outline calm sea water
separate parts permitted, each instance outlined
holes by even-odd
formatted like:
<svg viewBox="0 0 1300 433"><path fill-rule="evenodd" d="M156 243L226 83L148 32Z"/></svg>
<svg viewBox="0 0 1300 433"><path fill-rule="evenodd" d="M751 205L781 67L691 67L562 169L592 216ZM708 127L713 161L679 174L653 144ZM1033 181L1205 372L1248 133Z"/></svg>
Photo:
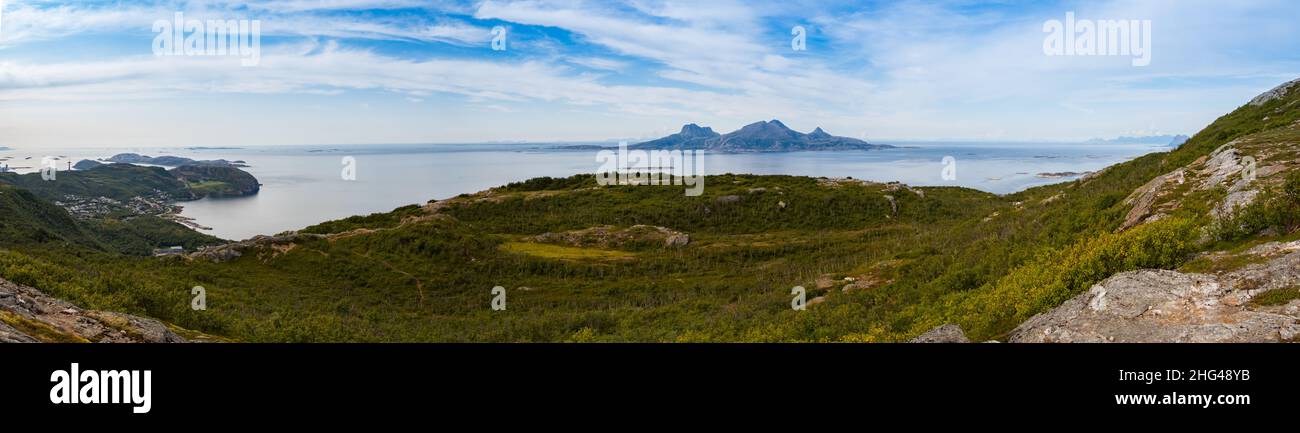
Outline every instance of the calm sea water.
<svg viewBox="0 0 1300 433"><path fill-rule="evenodd" d="M64 150L14 149L0 152L3 162L27 172L39 167L41 156L59 156L64 161L101 158L128 151L156 156L174 155L200 159L245 160L251 167L245 168L263 183L261 193L251 197L201 200L184 204L183 214L212 229L209 233L230 240L299 229L319 222L356 215L384 212L409 204L418 204L540 176L563 176L595 172L600 167L593 150L555 150L555 145L521 144L452 145L278 146L231 148L68 149ZM1092 171L1166 148L1147 145L1102 145L1011 143L910 143L891 143L903 148L871 151L767 153L757 154L708 154L705 159L706 174L739 173L845 177L878 181L898 181L917 186L958 185L998 193L1008 193L1034 186L1064 181L1074 177L1052 179L1036 177L1040 173ZM356 159L356 181L344 181L341 175L345 155ZM943 180L944 156L956 159L956 180Z"/></svg>

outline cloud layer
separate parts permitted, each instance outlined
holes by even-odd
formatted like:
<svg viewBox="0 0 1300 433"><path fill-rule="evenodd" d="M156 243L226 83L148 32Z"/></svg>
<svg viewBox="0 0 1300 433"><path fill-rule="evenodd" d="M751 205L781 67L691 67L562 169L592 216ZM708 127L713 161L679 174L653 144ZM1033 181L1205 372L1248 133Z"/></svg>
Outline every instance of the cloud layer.
<svg viewBox="0 0 1300 433"><path fill-rule="evenodd" d="M821 126L836 134L871 138L1032 140L1161 133L1190 133L1273 84L1300 76L1300 31L1292 26L1300 12L1286 1L1217 2L1203 1L1103 2L982 6L968 2L781 2L632 0L622 4L603 1L224 1L60 2L9 0L6 5L0 43L0 145L134 145L152 133L177 144L211 144L193 131L213 131L212 123L234 122L242 129L222 139L258 141L252 144L373 142L455 142L501 140L578 140L649 136L691 121L728 130L756 120L779 118L799 130ZM180 11L192 19L256 19L262 22L263 50L259 67L244 67L232 57L155 57L151 52L151 23ZM1134 68L1126 57L1047 57L1042 51L1044 20L1063 19L1068 10L1083 18L1152 20L1154 48L1151 66ZM807 51L791 48L792 26L807 28ZM507 51L492 51L493 27L507 29ZM256 114L260 120L248 121L233 113Z"/></svg>

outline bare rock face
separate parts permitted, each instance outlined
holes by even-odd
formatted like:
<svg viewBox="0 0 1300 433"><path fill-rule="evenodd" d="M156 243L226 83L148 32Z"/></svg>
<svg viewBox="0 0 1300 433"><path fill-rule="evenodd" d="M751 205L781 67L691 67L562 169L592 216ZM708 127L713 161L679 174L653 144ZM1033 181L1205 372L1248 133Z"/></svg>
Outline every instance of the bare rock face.
<svg viewBox="0 0 1300 433"><path fill-rule="evenodd" d="M947 324L932 329L909 341L911 343L971 343L959 326L954 324Z"/></svg>
<svg viewBox="0 0 1300 433"><path fill-rule="evenodd" d="M1209 189L1223 184L1231 177L1241 172L1244 167L1241 160L1241 153L1233 147L1236 142L1231 142L1220 147L1210 154L1208 160L1204 164L1204 171L1209 175L1201 182L1200 189Z"/></svg>
<svg viewBox="0 0 1300 433"><path fill-rule="evenodd" d="M187 341L156 320L113 312L84 310L70 303L50 297L36 289L19 285L0 279L0 343L29 342L51 342L170 343Z"/></svg>
<svg viewBox="0 0 1300 433"><path fill-rule="evenodd" d="M1251 251L1268 260L1220 275L1190 274L1164 270L1141 270L1117 274L1052 310L1035 316L1018 327L1010 335L1010 342L1268 342L1291 341L1300 335L1300 299L1280 306L1259 306L1251 303L1252 298L1269 291L1300 285L1300 245L1270 243Z"/></svg>
<svg viewBox="0 0 1300 433"><path fill-rule="evenodd" d="M1145 221L1152 213L1152 208L1160 194L1164 186L1171 176L1170 174L1158 176L1133 192L1124 202L1133 206L1130 210L1120 228L1121 231L1138 225Z"/></svg>
<svg viewBox="0 0 1300 433"><path fill-rule="evenodd" d="M1216 220L1227 218L1239 210L1254 203L1267 186L1280 183L1289 166L1296 164L1293 155L1298 146L1288 141L1269 138L1248 138L1237 139L1222 145L1218 149L1188 165L1155 178L1136 190L1126 198L1125 203L1132 206L1118 230L1122 231L1142 224L1158 220L1183 207L1187 200L1196 200L1194 193L1222 188L1228 192L1218 203L1211 203L1209 216Z"/></svg>
<svg viewBox="0 0 1300 433"><path fill-rule="evenodd" d="M1250 101L1248 105L1257 106L1263 105L1272 100L1282 98L1290 91L1292 87L1300 83L1300 79L1297 79L1278 86L1258 96Z"/></svg>

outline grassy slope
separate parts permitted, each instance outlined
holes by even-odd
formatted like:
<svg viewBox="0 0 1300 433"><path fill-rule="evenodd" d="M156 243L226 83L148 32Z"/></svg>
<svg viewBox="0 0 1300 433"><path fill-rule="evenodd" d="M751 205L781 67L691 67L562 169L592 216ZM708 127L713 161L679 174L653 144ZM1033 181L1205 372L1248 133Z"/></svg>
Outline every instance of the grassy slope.
<svg viewBox="0 0 1300 433"><path fill-rule="evenodd" d="M93 236L85 231L62 209L38 198L29 191L0 184L0 238L10 245L22 245L51 243L58 244L74 244L92 247L100 246Z"/></svg>
<svg viewBox="0 0 1300 433"><path fill-rule="evenodd" d="M50 254L38 249L0 253L0 275L92 307L148 314L193 329L243 340L271 341L898 341L942 323L960 323L974 338L995 338L1031 315L1051 307L1115 272L1142 267L1176 268L1204 246L1195 242L1206 223L1205 204L1190 203L1167 220L1116 233L1128 207L1122 199L1152 178L1188 164L1226 142L1252 134L1270 134L1297 121L1300 91L1261 107L1244 107L1218 120L1174 152L1148 155L1110 168L1096 177L999 196L958 188L921 188L925 196L880 185L822 185L815 179L785 176L713 176L703 197L685 197L679 187L596 187L591 177L534 180L452 200L433 217L417 206L309 227L308 232L349 234L252 251L229 263L126 258L110 254ZM691 233L691 244L684 248L643 246L586 252L523 242L530 235L607 225L625 227L639 223ZM790 310L790 288L799 284L826 301L801 312ZM189 288L199 284L208 289L208 312L189 311ZM510 287L507 311L490 310L491 287ZM870 288L842 291L843 282L826 284L846 276L875 283ZM884 196L893 196L899 205L896 216Z"/></svg>

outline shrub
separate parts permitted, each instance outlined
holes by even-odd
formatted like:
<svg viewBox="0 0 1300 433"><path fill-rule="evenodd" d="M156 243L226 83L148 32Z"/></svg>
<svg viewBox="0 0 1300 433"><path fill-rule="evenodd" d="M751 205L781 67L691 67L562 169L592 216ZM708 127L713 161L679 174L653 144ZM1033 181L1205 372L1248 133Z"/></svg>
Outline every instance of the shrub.
<svg viewBox="0 0 1300 433"><path fill-rule="evenodd" d="M976 290L949 294L943 301L943 317L929 317L916 321L911 330L911 336L943 323L958 323L975 339L997 338L1032 316L1055 307L1100 281L1117 273L1144 268L1172 268L1182 263L1195 248L1196 226L1190 219L1170 218L1145 225L1126 232L1105 234L1094 238L1086 238L1064 249L1042 252L1034 259L1014 269L1003 277Z"/></svg>

